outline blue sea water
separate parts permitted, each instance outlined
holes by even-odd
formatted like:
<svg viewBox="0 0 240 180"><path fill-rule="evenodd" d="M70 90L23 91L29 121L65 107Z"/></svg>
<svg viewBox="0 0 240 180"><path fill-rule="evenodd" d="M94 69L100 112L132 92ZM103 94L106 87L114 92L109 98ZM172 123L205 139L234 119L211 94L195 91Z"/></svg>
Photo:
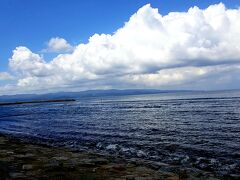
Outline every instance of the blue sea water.
<svg viewBox="0 0 240 180"><path fill-rule="evenodd" d="M227 174L231 173L235 174L239 174L240 162L240 91L218 91L214 92L197 92L167 93L147 95L104 97L86 98L78 99L74 102L31 104L8 106L0 106L0 133L31 140L39 143L50 144L56 146L66 146L75 149L84 150L122 156L126 158L137 158L166 163L209 170L218 173Z"/></svg>

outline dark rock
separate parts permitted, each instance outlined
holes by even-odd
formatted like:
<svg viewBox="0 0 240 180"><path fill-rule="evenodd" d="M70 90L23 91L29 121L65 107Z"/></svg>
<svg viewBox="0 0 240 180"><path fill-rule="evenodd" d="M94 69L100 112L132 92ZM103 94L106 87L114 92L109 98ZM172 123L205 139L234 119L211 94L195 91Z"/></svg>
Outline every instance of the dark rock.
<svg viewBox="0 0 240 180"><path fill-rule="evenodd" d="M22 167L23 170L32 170L33 169L33 165L29 164L24 164Z"/></svg>
<svg viewBox="0 0 240 180"><path fill-rule="evenodd" d="M239 180L240 178L240 174L230 174L231 179L235 180Z"/></svg>
<svg viewBox="0 0 240 180"><path fill-rule="evenodd" d="M123 171L126 170L125 166L123 165L119 165L121 164L112 166L112 168L119 171Z"/></svg>
<svg viewBox="0 0 240 180"><path fill-rule="evenodd" d="M169 165L165 163L157 162L158 163L154 162L150 162L146 164L148 165L147 166L151 168L152 169L157 170L161 168L168 167L169 167Z"/></svg>
<svg viewBox="0 0 240 180"><path fill-rule="evenodd" d="M184 179L188 178L188 175L186 170L184 169L180 169L179 173L179 177L180 179Z"/></svg>
<svg viewBox="0 0 240 180"><path fill-rule="evenodd" d="M68 157L62 156L57 156L59 157L55 157L53 158L59 161L65 161L69 159Z"/></svg>
<svg viewBox="0 0 240 180"><path fill-rule="evenodd" d="M54 160L49 160L51 161L44 165L44 167L45 167L47 171L58 171L62 169L63 165L63 163L59 162L58 161L53 159Z"/></svg>
<svg viewBox="0 0 240 180"><path fill-rule="evenodd" d="M64 162L63 165L63 169L70 170L75 170L76 168L76 163L74 161L70 161L68 162Z"/></svg>
<svg viewBox="0 0 240 180"><path fill-rule="evenodd" d="M202 170L208 171L212 171L212 165L210 160L200 157L201 158L197 158L196 162L193 164L194 166L195 167Z"/></svg>
<svg viewBox="0 0 240 180"><path fill-rule="evenodd" d="M30 160L34 160L35 158L35 156L33 154L29 153L25 154L20 154L14 155L15 158L20 159Z"/></svg>
<svg viewBox="0 0 240 180"><path fill-rule="evenodd" d="M8 164L4 163L6 162L1 162L0 160L0 179L5 179L8 177L9 167L8 169Z"/></svg>
<svg viewBox="0 0 240 180"><path fill-rule="evenodd" d="M106 165L105 164L104 169L107 169L109 171L122 171L126 170L126 167L124 165L118 164L108 164L110 165Z"/></svg>
<svg viewBox="0 0 240 180"><path fill-rule="evenodd" d="M106 159L102 158L98 158L92 161L92 162L96 164L97 165L101 165L108 164L109 161Z"/></svg>
<svg viewBox="0 0 240 180"><path fill-rule="evenodd" d="M25 177L23 173L22 173L13 172L9 174L10 178L15 179L24 179Z"/></svg>
<svg viewBox="0 0 240 180"><path fill-rule="evenodd" d="M171 164L176 165L180 165L181 163L180 157L175 157L170 160L171 162Z"/></svg>
<svg viewBox="0 0 240 180"><path fill-rule="evenodd" d="M135 177L132 175L127 175L129 176L125 176L126 180L135 180Z"/></svg>
<svg viewBox="0 0 240 180"><path fill-rule="evenodd" d="M82 159L80 163L79 161L79 165L83 167L95 167L96 166L94 162L92 161L94 160L88 159L83 159L83 161Z"/></svg>

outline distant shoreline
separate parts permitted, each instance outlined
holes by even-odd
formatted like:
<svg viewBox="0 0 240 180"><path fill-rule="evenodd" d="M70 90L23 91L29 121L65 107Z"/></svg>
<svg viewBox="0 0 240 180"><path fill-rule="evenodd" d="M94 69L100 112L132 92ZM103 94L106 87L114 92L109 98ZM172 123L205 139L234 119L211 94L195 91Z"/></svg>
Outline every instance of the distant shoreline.
<svg viewBox="0 0 240 180"><path fill-rule="evenodd" d="M28 104L43 103L47 103L62 102L73 102L77 100L73 99L57 99L55 100L42 100L26 101L10 102L6 102L0 103L0 106L17 105L22 104Z"/></svg>

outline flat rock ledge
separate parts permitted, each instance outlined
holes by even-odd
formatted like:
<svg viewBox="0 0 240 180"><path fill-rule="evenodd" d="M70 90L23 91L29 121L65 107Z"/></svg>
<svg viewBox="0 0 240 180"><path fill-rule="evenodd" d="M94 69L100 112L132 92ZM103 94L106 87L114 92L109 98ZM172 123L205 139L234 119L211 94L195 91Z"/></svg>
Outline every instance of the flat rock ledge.
<svg viewBox="0 0 240 180"><path fill-rule="evenodd" d="M134 159L125 160L120 157L107 156L84 152L70 151L69 149L52 147L28 143L15 139L0 135L0 180L15 179L59 179L57 180L66 179L81 179L85 180L104 179L133 180L143 180L166 179L172 180L183 179L210 179L212 180L217 179L212 174L194 171L173 166L166 164L160 162L156 164L142 160Z"/></svg>

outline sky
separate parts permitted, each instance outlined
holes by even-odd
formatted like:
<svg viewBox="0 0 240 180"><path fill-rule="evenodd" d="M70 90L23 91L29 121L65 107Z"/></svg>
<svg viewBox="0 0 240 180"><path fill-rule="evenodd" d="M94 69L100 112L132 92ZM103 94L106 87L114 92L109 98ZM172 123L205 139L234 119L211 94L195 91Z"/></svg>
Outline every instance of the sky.
<svg viewBox="0 0 240 180"><path fill-rule="evenodd" d="M76 91L92 89L133 89L140 88L180 90L181 89L203 90L240 89L240 0L197 0L188 1L170 0L89 0L85 1L73 0L0 0L0 94L41 93L63 91Z"/></svg>

